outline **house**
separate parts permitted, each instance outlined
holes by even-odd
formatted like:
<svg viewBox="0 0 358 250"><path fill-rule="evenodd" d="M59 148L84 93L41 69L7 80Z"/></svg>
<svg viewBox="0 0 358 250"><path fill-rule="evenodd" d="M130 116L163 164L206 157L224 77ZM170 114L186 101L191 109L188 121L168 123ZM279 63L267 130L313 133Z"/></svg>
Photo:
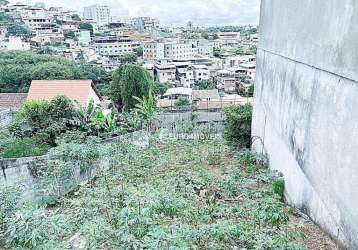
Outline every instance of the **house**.
<svg viewBox="0 0 358 250"><path fill-rule="evenodd" d="M33 80L31 83L28 95L26 100L51 100L58 96L63 95L76 102L80 105L84 107L88 105L91 100L93 101L95 105L100 105L103 99L91 80Z"/></svg>
<svg viewBox="0 0 358 250"><path fill-rule="evenodd" d="M26 100L27 98L27 94L25 93L0 93L0 110L9 109L15 110L19 109Z"/></svg>
<svg viewBox="0 0 358 250"><path fill-rule="evenodd" d="M160 60L162 61L158 61L155 65L154 71L155 79L157 82L162 83L168 82L173 83L176 81L176 67L172 62L165 60Z"/></svg>
<svg viewBox="0 0 358 250"><path fill-rule="evenodd" d="M177 99L180 97L185 97L189 99L190 100L192 99L192 95L193 91L191 88L177 87L175 88L169 88L164 95L165 98L172 99L176 100Z"/></svg>
<svg viewBox="0 0 358 250"><path fill-rule="evenodd" d="M192 98L193 102L201 101L203 100L207 101L214 100L219 100L220 98L220 97L219 93L217 89L213 89L209 90L193 90L192 94Z"/></svg>

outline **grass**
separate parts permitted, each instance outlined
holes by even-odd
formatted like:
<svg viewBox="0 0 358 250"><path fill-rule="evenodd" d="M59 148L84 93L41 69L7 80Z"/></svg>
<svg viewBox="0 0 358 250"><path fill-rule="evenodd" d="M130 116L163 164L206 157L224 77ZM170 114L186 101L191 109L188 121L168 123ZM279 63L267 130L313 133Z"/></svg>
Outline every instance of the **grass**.
<svg viewBox="0 0 358 250"><path fill-rule="evenodd" d="M148 149L141 149L134 146L120 143L111 145L106 153L111 159L112 168L89 183L84 183L72 194L62 199L58 205L49 207L39 207L34 204L28 204L19 209L5 221L6 229L3 233L6 248L45 249L75 249L79 248L90 249L307 249L306 238L301 227L293 220L293 210L282 202L282 183L279 175L269 170L251 153L240 154L230 150L222 139L215 139L199 141L189 141L170 139L163 140L153 137Z"/></svg>

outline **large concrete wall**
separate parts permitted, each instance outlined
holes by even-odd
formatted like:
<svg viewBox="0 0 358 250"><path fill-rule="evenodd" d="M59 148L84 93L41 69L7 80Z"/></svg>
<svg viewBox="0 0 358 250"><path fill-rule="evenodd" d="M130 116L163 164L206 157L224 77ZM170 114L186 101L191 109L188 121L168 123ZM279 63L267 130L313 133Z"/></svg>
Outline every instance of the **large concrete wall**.
<svg viewBox="0 0 358 250"><path fill-rule="evenodd" d="M358 1L352 0L261 0L260 41L258 50L253 125L253 136L261 136L263 143L256 141L253 147L260 152L263 146L269 158L271 167L280 171L284 174L286 182L286 196L289 202L307 214L347 249L358 249L358 41Z"/></svg>

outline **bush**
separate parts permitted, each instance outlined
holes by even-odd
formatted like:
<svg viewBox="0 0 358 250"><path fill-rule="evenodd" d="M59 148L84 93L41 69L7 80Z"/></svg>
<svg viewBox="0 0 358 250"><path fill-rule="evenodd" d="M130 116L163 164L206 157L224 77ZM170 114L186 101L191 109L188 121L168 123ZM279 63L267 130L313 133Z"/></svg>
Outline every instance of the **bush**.
<svg viewBox="0 0 358 250"><path fill-rule="evenodd" d="M21 137L25 135L24 129L31 133L31 136L41 143L48 144L52 146L56 146L56 138L63 133L70 129L66 123L75 116L76 112L73 104L71 100L64 96L59 96L51 101L29 101L24 104L12 123L8 128L10 132L13 136Z"/></svg>
<svg viewBox="0 0 358 250"><path fill-rule="evenodd" d="M233 146L240 149L245 148L251 148L251 133L252 111L252 107L249 103L248 105L231 107L224 109L225 115L226 113L225 130L224 135L226 140Z"/></svg>
<svg viewBox="0 0 358 250"><path fill-rule="evenodd" d="M38 156L46 154L50 148L48 144L40 143L34 139L30 138L25 138L21 139L11 138L6 144L1 146L0 149L0 157L3 158L16 158L34 156Z"/></svg>
<svg viewBox="0 0 358 250"><path fill-rule="evenodd" d="M177 101L175 102L175 106L179 107L186 106L190 105L190 102L188 98L184 97L179 97Z"/></svg>

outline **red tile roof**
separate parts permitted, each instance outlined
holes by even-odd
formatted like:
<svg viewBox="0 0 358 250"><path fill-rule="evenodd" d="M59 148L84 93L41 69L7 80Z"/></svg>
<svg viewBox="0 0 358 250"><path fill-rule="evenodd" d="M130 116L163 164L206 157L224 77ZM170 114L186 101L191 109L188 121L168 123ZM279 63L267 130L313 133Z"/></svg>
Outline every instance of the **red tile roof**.
<svg viewBox="0 0 358 250"><path fill-rule="evenodd" d="M10 109L8 108L16 109L20 108L22 104L26 101L27 95L26 93L0 93L0 109Z"/></svg>
<svg viewBox="0 0 358 250"><path fill-rule="evenodd" d="M27 100L47 100L49 101L60 95L63 95L74 101L78 101L80 105L85 106L87 105L90 98L90 93L91 89L93 89L101 101L102 97L95 87L91 80L33 80L30 86L28 95Z"/></svg>

